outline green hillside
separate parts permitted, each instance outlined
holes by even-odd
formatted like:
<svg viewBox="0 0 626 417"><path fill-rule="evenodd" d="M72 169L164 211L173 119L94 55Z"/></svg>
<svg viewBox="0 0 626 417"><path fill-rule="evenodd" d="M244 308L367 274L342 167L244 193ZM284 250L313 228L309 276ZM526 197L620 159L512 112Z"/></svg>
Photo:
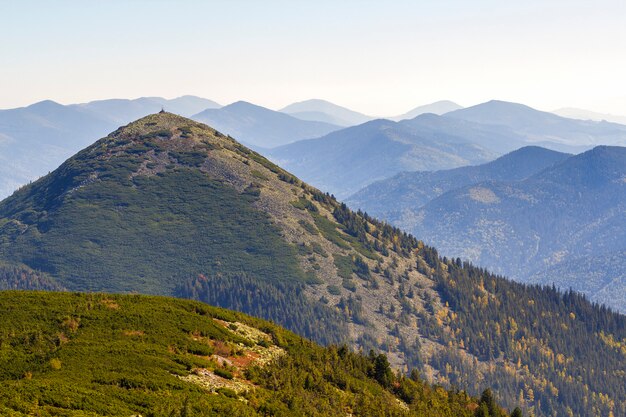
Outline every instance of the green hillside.
<svg viewBox="0 0 626 417"><path fill-rule="evenodd" d="M59 277L66 288L80 290L137 291L156 294L170 293L178 281L200 273L249 272L276 280L304 280L303 275L297 266L296 249L283 241L277 228L272 225L267 214L253 208L254 192L241 193L219 180L203 174L198 168L203 164L207 153L218 145L201 137L196 140L185 140L183 132L192 131L193 126L178 126L179 137L176 141L169 130L144 133L138 142L133 128L126 129L76 155L55 172L7 200L0 209L11 221L3 221L1 242L4 256ZM128 280L129 273L136 279ZM143 170L146 175L136 175Z"/></svg>
<svg viewBox="0 0 626 417"><path fill-rule="evenodd" d="M359 416L472 416L476 407L488 408L493 401L477 401L464 394L429 386L418 378L397 377L393 374L385 357L376 355L364 356L352 353L346 348L320 347L272 324L237 313L212 307L196 302L149 296L0 291L0 414L4 416L132 416L336 416L341 414ZM487 415L502 415L498 407L496 413Z"/></svg>
<svg viewBox="0 0 626 417"><path fill-rule="evenodd" d="M626 318L574 294L560 294L552 289L515 284L458 260L440 258L437 252L413 237L363 213L355 213L329 195L306 184L239 143L205 125L165 112L126 125L66 161L60 168L0 202L0 288L142 293L189 298L270 320L298 334L325 345L345 343L355 350L384 352L393 368L407 374L417 368L430 383L461 387L476 396L490 386L508 409L520 404L524 412L538 416L595 415L626 416L626 349Z"/></svg>

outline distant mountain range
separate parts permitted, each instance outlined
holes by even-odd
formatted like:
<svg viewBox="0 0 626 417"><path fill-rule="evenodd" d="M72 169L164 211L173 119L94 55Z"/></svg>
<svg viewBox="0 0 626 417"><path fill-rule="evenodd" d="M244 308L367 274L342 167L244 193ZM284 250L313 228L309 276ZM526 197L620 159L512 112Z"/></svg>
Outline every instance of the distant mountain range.
<svg viewBox="0 0 626 417"><path fill-rule="evenodd" d="M109 122L118 125L126 124L141 117L158 112L163 108L168 111L177 114L188 117L207 109L213 109L220 108L221 105L211 100L206 99L194 96L184 96L173 99L166 99L159 97L144 97L132 100L124 99L114 99L94 101L88 103L72 105L79 108L88 110Z"/></svg>
<svg viewBox="0 0 626 417"><path fill-rule="evenodd" d="M346 203L355 208L359 208L374 216L384 218L395 223L399 221L403 216L408 216L432 200L450 191L461 187L486 181L518 181L526 178L548 167L565 160L572 155L533 146L527 146L514 151L486 164L473 166L467 166L448 170L430 171L403 172L388 179L378 181L368 186L346 199Z"/></svg>
<svg viewBox="0 0 626 417"><path fill-rule="evenodd" d="M399 121L407 119L412 119L420 115L430 113L438 115L442 115L456 110L462 109L463 107L456 103L446 100L438 101L430 104L419 106L404 114L398 116L390 117L390 119L395 121Z"/></svg>
<svg viewBox="0 0 626 417"><path fill-rule="evenodd" d="M447 113L445 117L465 120L485 125L498 126L512 131L524 137L526 143L566 152L579 152L598 145L626 145L626 126L613 123L569 119L551 113L539 111L522 104L494 100L479 105Z"/></svg>
<svg viewBox="0 0 626 417"><path fill-rule="evenodd" d="M388 178L402 171L427 171L447 169L485 162L524 146L541 146L561 152L579 153L599 144L626 144L626 126L613 123L575 120L536 110L524 105L499 101L491 101L479 105L450 112L441 116L429 113L397 122L377 120L338 131L321 138L301 141L263 152L273 160L318 187L328 190L341 198L345 198L371 183Z"/></svg>
<svg viewBox="0 0 626 417"><path fill-rule="evenodd" d="M482 124L464 120L451 118L445 116L440 116L430 113L425 113L414 118L400 121L399 123L410 128L416 133L424 137L432 138L433 141L452 142L466 142L475 144L492 151L500 155L522 147L527 144L526 138L522 135L510 129L494 125Z"/></svg>
<svg viewBox="0 0 626 417"><path fill-rule="evenodd" d="M238 138L246 144L259 148L270 148L294 142L300 140L322 136L330 132L341 129L339 126L323 122L304 120L243 101L239 101L218 109L208 109L193 116L194 120L209 124L224 133Z"/></svg>
<svg viewBox="0 0 626 417"><path fill-rule="evenodd" d="M592 300L605 303L621 311L626 311L624 263L621 259L626 244L626 148L601 146L576 156L570 156L536 148L525 148L485 165L431 173L406 173L368 187L350 198L351 205L385 217L394 224L420 237L449 255L461 257L517 280L557 284L565 289L570 287L587 294Z"/></svg>
<svg viewBox="0 0 626 417"><path fill-rule="evenodd" d="M184 96L172 100L156 97L146 97L133 100L113 99L65 106L49 101L18 109L0 110L0 197L8 195L16 188L52 170L65 158L117 126L161 109L206 122L282 163L313 183L344 198L375 181L384 179L403 171L445 169L484 162L529 144L572 153L582 152L598 144L619 145L626 144L626 126L605 122L574 120L535 110L519 104L494 101L437 115L459 106L451 102L443 101L420 107L398 118L418 116L398 122L372 121L370 117L323 100L310 100L290 105L278 112L245 102L237 102L224 107L213 101L193 96ZM299 144L299 140L318 139Z"/></svg>
<svg viewBox="0 0 626 417"><path fill-rule="evenodd" d="M449 168L484 162L492 159L499 154L487 149L460 136L452 136L426 129L420 130L416 127L419 123L397 122L379 119L331 133L321 138L301 141L267 151L266 155L274 161L319 188L326 190L342 198L377 180L385 179L402 171L413 170L427 170Z"/></svg>
<svg viewBox="0 0 626 417"><path fill-rule="evenodd" d="M279 111L289 114L300 119L325 122L345 127L361 124L376 118L369 116L332 103L325 100L315 99L290 104ZM399 121L407 119L412 119L420 115L429 113L440 115L463 108L463 107L451 101L444 100L425 105L419 106L402 115L386 117L380 117L394 121Z"/></svg>
<svg viewBox="0 0 626 417"><path fill-rule="evenodd" d="M291 104L279 110L281 112L286 113L294 117L304 120L325 122L335 125L346 127L364 123L374 118L324 100L316 99L312 99Z"/></svg>
<svg viewBox="0 0 626 417"><path fill-rule="evenodd" d="M563 117L574 119L588 120L599 121L606 121L626 125L626 116L622 116L610 114L600 113L582 109L574 108L560 108L551 112Z"/></svg>

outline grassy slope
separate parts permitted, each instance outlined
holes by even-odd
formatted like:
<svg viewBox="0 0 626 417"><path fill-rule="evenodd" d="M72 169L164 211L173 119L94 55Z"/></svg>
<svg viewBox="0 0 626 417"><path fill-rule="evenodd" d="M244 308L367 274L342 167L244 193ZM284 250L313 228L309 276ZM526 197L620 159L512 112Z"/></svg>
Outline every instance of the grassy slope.
<svg viewBox="0 0 626 417"><path fill-rule="evenodd" d="M473 400L463 394L453 394L410 380L396 381L395 386L403 388L403 396L410 404L402 404L392 395L393 388L386 389L367 373L374 375L370 359L335 348L322 348L272 324L237 313L208 306L203 303L151 296L26 292L0 291L0 414L10 416L32 415L47 416L127 416L139 414L146 416L248 416L265 415L288 416L335 416L339 410L356 415L381 416L419 415L440 416L470 416ZM211 389L191 380L209 374L225 386ZM250 358L264 357L268 353L269 364L249 363ZM231 361L234 365L218 365L218 357ZM227 388L234 381L243 385L244 389ZM227 378L215 378L216 373Z"/></svg>
<svg viewBox="0 0 626 417"><path fill-rule="evenodd" d="M65 163L56 173L35 184L32 190L23 190L0 205L0 210L5 216L13 211L21 213L1 227L0 252L2 257L48 273L69 290L137 291L154 294L171 294L177 282L200 274L235 273L251 273L269 280L303 280L303 274L298 267L295 249L286 244L267 214L253 208L254 195L244 194L204 174L197 169L214 146L207 140L177 142L167 137L172 132L165 132L163 137L154 134L139 141L131 141L132 133L102 140ZM142 167L147 170L150 163L155 165L149 175L131 175ZM150 160L149 151L168 154L155 162ZM158 163L167 164L159 170Z"/></svg>

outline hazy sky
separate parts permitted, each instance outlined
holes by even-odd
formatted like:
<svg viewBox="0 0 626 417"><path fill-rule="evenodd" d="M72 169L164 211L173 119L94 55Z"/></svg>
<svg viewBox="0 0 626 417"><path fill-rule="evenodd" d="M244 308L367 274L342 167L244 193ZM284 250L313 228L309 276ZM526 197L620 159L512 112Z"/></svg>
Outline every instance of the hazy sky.
<svg viewBox="0 0 626 417"><path fill-rule="evenodd" d="M309 98L323 98L372 115L393 115L435 100L450 99L467 106L494 98L524 103L545 110L571 106L626 115L626 0L541 0L510 1L504 0L355 1L339 0L174 1L156 0L56 1L0 0L0 108L16 107L44 99L68 103L115 97L132 98L149 95L172 97L190 93L215 100L223 104L242 99L273 108Z"/></svg>

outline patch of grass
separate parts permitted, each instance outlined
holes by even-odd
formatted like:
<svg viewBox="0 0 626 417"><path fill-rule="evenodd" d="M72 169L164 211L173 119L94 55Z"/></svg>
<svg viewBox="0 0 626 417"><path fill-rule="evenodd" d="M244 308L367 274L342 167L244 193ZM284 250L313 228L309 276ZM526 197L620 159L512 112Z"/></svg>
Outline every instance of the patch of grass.
<svg viewBox="0 0 626 417"><path fill-rule="evenodd" d="M300 197L298 200L290 202L291 205L301 210L307 210L314 213L318 211L318 210L314 203L304 197Z"/></svg>
<svg viewBox="0 0 626 417"><path fill-rule="evenodd" d="M359 277L365 280L369 280L372 277L367 263L359 256L349 255L345 256L333 254L335 267L337 267L338 275L345 279L351 279L354 272Z"/></svg>
<svg viewBox="0 0 626 417"><path fill-rule="evenodd" d="M341 294L341 292L340 288L334 285L329 285L327 288L328 293L332 295L336 295L337 296Z"/></svg>
<svg viewBox="0 0 626 417"><path fill-rule="evenodd" d="M353 249L367 258L374 260L379 260L380 256L363 246L363 244L354 237L350 235L342 233L338 230L338 226L341 230L342 226L337 224L323 216L317 213L311 213L318 229L325 238L333 243L343 249Z"/></svg>
<svg viewBox="0 0 626 417"><path fill-rule="evenodd" d="M234 377L233 373L230 371L226 369L222 368L215 368L214 371L215 375L219 376L226 379L232 380Z"/></svg>
<svg viewBox="0 0 626 417"><path fill-rule="evenodd" d="M323 236L328 240L337 246L343 249L350 249L351 247L346 241L341 234L337 231L336 224L320 214L312 213L313 218L318 229Z"/></svg>
<svg viewBox="0 0 626 417"><path fill-rule="evenodd" d="M351 256L345 256L333 254L334 263L337 269L338 275L344 279L351 279L354 271L354 264Z"/></svg>
<svg viewBox="0 0 626 417"><path fill-rule="evenodd" d="M251 174L256 178L261 179L259 180L269 181L269 179L266 175L259 171L253 169L252 171L251 169Z"/></svg>
<svg viewBox="0 0 626 417"><path fill-rule="evenodd" d="M217 393L229 398L233 399L237 399L239 397L238 396L237 392L231 389L227 388L218 388L216 391Z"/></svg>
<svg viewBox="0 0 626 417"><path fill-rule="evenodd" d="M160 129L162 130L158 130L141 135L140 138L143 140L158 138L161 138L168 139L172 137L172 133L170 130L166 129Z"/></svg>
<svg viewBox="0 0 626 417"><path fill-rule="evenodd" d="M305 282L310 285L319 285L323 283L324 281L319 278L315 272L311 271L307 271L305 274Z"/></svg>
<svg viewBox="0 0 626 417"><path fill-rule="evenodd" d="M349 279L343 279L342 282L342 286L346 289L352 292L356 292L357 287L353 280Z"/></svg>
<svg viewBox="0 0 626 417"><path fill-rule="evenodd" d="M282 181L286 182L290 184L299 184L299 180L294 176L288 173L284 172L279 172L278 175L278 179Z"/></svg>
<svg viewBox="0 0 626 417"><path fill-rule="evenodd" d="M325 258L326 258L329 256L328 254L322 247L318 242L312 242L311 245L311 247L314 252L315 253Z"/></svg>
<svg viewBox="0 0 626 417"><path fill-rule="evenodd" d="M206 152L196 150L192 151L168 152L174 158L181 164L188 166L195 167L199 167L203 164L206 159Z"/></svg>
<svg viewBox="0 0 626 417"><path fill-rule="evenodd" d="M315 226L309 222L301 219L297 222L310 234L313 235L317 235L320 233L319 232Z"/></svg>
<svg viewBox="0 0 626 417"><path fill-rule="evenodd" d="M261 192L261 185L257 183L252 183L244 189L243 194L256 198L260 196Z"/></svg>

